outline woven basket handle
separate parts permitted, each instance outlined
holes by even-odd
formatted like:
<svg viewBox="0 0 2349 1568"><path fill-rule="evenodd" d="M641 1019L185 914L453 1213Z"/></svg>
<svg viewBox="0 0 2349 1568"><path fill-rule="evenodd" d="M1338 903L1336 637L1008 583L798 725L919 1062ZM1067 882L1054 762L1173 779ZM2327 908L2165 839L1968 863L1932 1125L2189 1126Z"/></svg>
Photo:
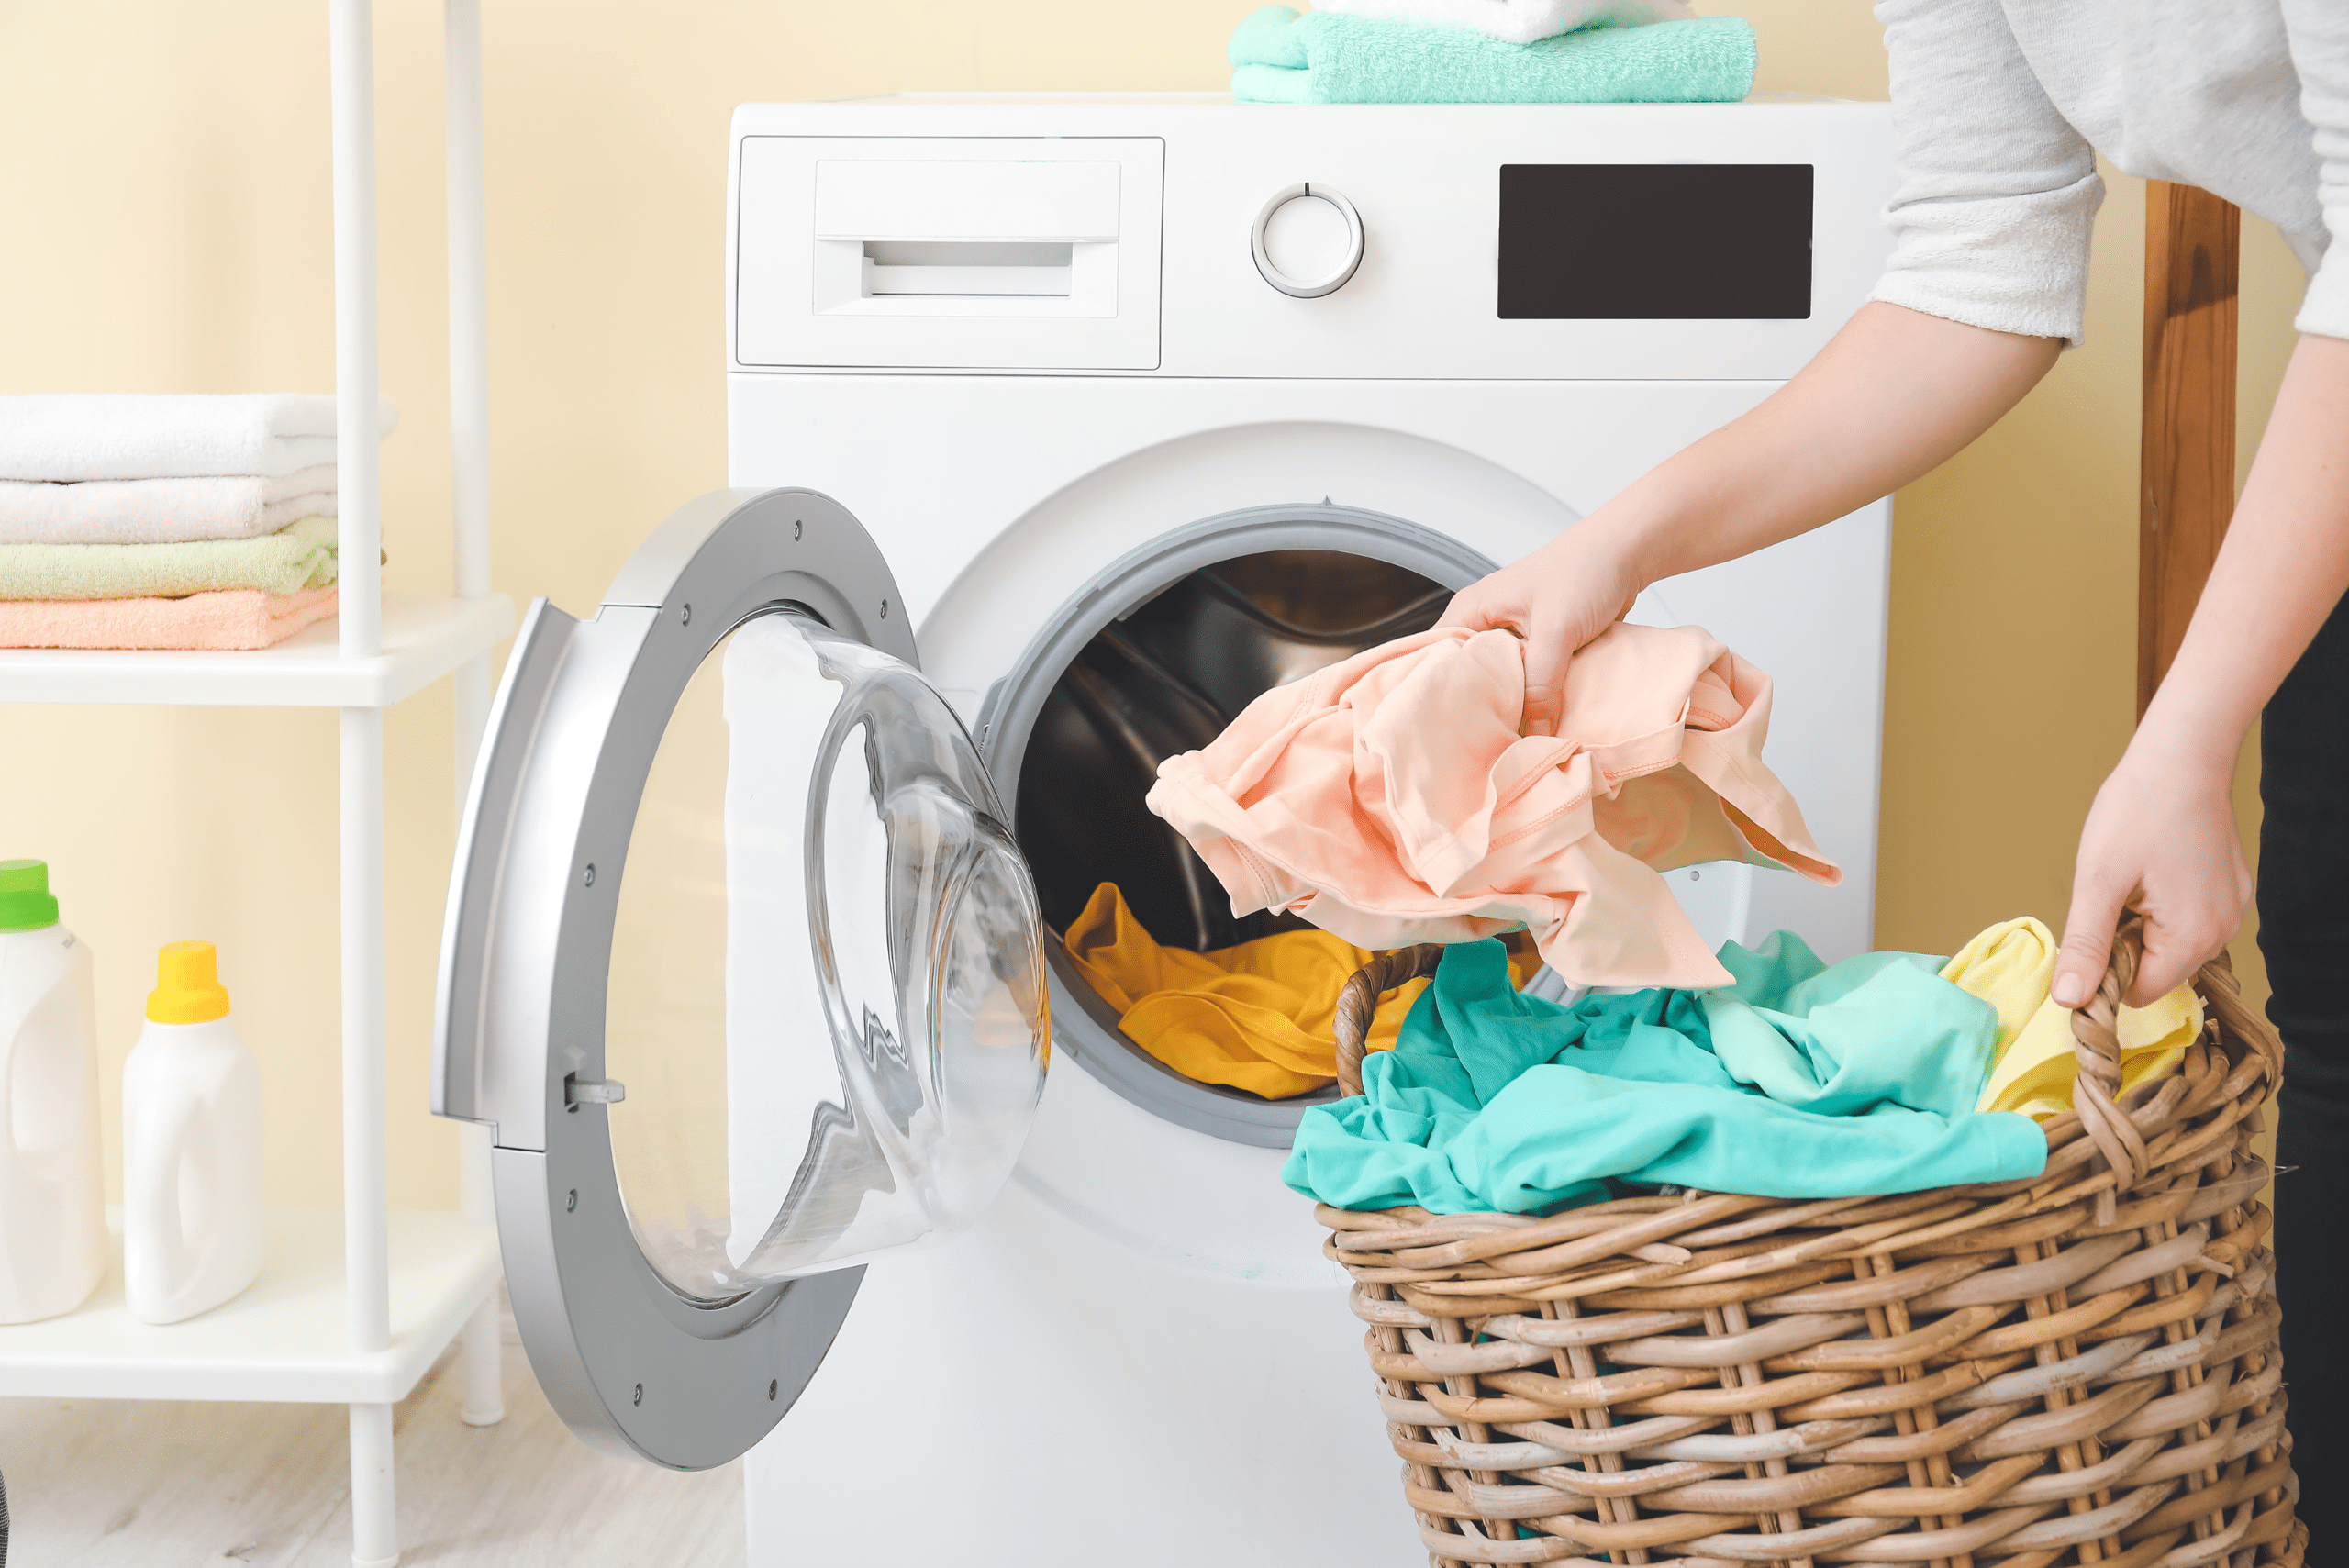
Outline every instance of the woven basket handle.
<svg viewBox="0 0 2349 1568"><path fill-rule="evenodd" d="M1350 1096L1362 1094L1362 1061L1367 1038L1380 997L1413 979L1434 974L1443 950L1440 944L1426 944L1377 954L1345 983L1335 1008L1337 1076L1343 1094Z"/></svg>
<svg viewBox="0 0 2349 1568"><path fill-rule="evenodd" d="M2144 1141L2129 1117L2116 1104L2121 1090L2121 1048L2116 1028L2121 1000L2134 981L2143 955L2143 917L2133 913L2126 916L2116 931L2106 973L2091 996L2072 1014L2077 1074L2073 1101L2083 1129L2121 1180L2099 1196L2099 1221L2110 1221L2119 1190L2130 1189L2144 1179L2149 1168Z"/></svg>
<svg viewBox="0 0 2349 1568"><path fill-rule="evenodd" d="M2073 1103L2083 1129L2120 1180L2097 1196L2097 1223L2111 1223L2119 1195L2144 1180L2151 1166L2144 1140L2130 1116L2118 1106L2121 1082L2117 1021L2121 1000L2136 978L2144 950L2143 917L2130 912L2118 929L2106 976L2089 1000L2075 1011L2072 1021L2078 1071ZM2270 1024L2243 1002L2229 955L2224 950L2200 968L2193 982L2221 1040L2231 1040L2261 1062L2272 1091L2282 1081L2283 1046Z"/></svg>

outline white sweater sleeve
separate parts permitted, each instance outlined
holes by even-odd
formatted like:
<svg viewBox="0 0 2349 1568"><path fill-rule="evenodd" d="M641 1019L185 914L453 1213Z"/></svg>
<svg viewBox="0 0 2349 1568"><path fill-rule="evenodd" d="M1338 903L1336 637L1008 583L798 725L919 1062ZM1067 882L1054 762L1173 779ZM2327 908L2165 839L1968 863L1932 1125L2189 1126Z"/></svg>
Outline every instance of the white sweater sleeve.
<svg viewBox="0 0 2349 1568"><path fill-rule="evenodd" d="M2282 7L2293 63L2301 80L2301 111L2312 129L2313 146L2320 166L2318 193L2331 242L2315 271L2295 323L2299 331L2349 339L2349 8L2337 0L2283 0Z"/></svg>
<svg viewBox="0 0 2349 1568"><path fill-rule="evenodd" d="M1886 25L1899 181L1885 216L1897 245L1872 298L1986 328L2080 343L2092 219L2104 194L2090 146L2055 109L2020 49L1998 0L1879 0L1875 14ZM2339 0L2304 0L2311 10L2337 5Z"/></svg>

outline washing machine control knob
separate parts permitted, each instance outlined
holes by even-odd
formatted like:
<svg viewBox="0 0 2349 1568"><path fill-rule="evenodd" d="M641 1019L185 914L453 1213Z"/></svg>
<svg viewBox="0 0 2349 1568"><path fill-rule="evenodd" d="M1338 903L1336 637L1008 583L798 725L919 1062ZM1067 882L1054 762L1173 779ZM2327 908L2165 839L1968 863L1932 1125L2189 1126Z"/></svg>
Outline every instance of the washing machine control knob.
<svg viewBox="0 0 2349 1568"><path fill-rule="evenodd" d="M1364 255L1364 232L1362 219L1352 203L1339 192L1308 182L1284 189L1271 197L1258 213L1252 230L1252 250L1257 271L1272 287L1294 298L1317 298L1335 292L1352 278Z"/></svg>

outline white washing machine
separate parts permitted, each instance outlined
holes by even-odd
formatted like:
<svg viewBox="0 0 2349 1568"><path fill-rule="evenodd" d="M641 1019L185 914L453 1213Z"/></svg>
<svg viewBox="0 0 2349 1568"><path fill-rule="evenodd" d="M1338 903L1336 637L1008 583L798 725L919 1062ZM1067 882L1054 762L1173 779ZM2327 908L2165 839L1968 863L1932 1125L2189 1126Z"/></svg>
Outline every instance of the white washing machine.
<svg viewBox="0 0 2349 1568"><path fill-rule="evenodd" d="M1885 106L1790 100L1709 106L1272 107L1192 97L934 98L743 107L733 124L728 267L730 481L659 527L589 620L534 606L510 661L462 837L445 945L436 1110L495 1127L498 1215L513 1303L534 1371L573 1429L610 1451L690 1469L747 1453L751 1559L762 1566L931 1557L964 1564L1420 1562L1341 1274L1278 1167L1304 1106L1191 1083L1141 1052L1061 954L1057 931L1107 879L1163 941L1208 948L1280 928L1271 916L1235 921L1197 861L1140 806L1158 758L1205 742L1257 691L1433 620L1450 592L1547 540L1662 458L1753 406L1803 363L1865 298L1888 247L1876 216L1893 183ZM1846 875L1839 889L1731 865L1674 872L1673 887L1711 939L1795 928L1831 958L1871 943L1889 504L1750 558L1657 585L1638 618L1701 624L1777 679L1768 758Z"/></svg>

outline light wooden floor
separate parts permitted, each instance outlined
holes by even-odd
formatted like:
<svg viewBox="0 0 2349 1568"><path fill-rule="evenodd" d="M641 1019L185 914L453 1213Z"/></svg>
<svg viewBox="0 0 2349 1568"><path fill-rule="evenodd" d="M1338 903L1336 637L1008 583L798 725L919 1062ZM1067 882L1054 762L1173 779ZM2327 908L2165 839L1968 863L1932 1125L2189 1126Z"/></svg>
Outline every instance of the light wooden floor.
<svg viewBox="0 0 2349 1568"><path fill-rule="evenodd" d="M32 1568L189 1568L203 1563L247 1568L345 1568L349 1562L347 1414L342 1407L0 1399L0 1458L13 1525L10 1561ZM404 1563L445 1568L573 1568L662 1563L731 1568L745 1562L740 1464L691 1475L606 1459L570 1437L532 1381L508 1317L506 1324L505 1420L495 1428L469 1429L459 1418L462 1373L453 1355L442 1359L395 1412L397 1512Z"/></svg>

